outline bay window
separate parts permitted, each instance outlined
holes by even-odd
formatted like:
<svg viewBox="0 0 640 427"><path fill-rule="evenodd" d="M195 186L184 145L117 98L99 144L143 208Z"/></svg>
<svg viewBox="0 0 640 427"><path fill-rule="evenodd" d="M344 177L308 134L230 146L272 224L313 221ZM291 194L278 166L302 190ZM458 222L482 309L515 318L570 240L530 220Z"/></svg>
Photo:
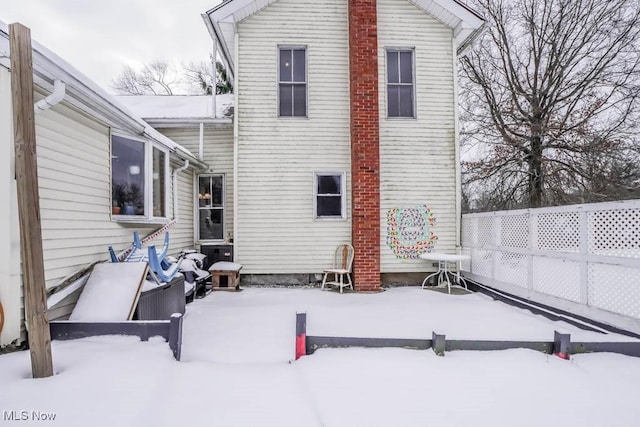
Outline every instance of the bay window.
<svg viewBox="0 0 640 427"><path fill-rule="evenodd" d="M166 150L147 141L118 135L111 135L111 161L112 215L119 220L143 220L167 217L167 188L168 164L169 156Z"/></svg>

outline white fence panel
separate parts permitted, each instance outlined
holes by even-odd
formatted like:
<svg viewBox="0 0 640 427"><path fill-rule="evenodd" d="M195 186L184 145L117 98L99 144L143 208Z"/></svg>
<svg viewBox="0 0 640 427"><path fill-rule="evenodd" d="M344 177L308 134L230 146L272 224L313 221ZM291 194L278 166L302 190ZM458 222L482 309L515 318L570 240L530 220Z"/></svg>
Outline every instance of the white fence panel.
<svg viewBox="0 0 640 427"><path fill-rule="evenodd" d="M462 265L465 275L479 282L516 295L635 332L640 334L640 199L622 202L589 204L547 208L468 214L462 216L462 237L463 253L471 255L471 261Z"/></svg>

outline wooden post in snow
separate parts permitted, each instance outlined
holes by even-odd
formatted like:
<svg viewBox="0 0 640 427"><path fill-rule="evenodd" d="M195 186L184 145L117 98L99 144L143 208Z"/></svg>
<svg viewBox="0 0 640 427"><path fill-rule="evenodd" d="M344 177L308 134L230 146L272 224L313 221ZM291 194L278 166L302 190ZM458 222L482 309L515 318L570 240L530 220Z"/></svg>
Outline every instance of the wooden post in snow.
<svg viewBox="0 0 640 427"><path fill-rule="evenodd" d="M41 378L53 375L50 332L47 315L44 269L38 186L33 92L32 48L30 30L18 23L9 25L11 68L11 76L15 154L15 169L17 185L17 197L20 226L22 269L26 316L33 378Z"/></svg>

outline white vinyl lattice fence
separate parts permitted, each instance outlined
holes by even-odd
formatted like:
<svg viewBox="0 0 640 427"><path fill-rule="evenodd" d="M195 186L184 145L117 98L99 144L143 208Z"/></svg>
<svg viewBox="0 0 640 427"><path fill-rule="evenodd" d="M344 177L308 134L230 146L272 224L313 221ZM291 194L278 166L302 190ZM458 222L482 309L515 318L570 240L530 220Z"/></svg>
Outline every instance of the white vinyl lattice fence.
<svg viewBox="0 0 640 427"><path fill-rule="evenodd" d="M462 239L463 253L471 256L471 261L462 266L466 276L486 285L541 303L640 333L640 200L591 204L548 208L468 214L462 216Z"/></svg>

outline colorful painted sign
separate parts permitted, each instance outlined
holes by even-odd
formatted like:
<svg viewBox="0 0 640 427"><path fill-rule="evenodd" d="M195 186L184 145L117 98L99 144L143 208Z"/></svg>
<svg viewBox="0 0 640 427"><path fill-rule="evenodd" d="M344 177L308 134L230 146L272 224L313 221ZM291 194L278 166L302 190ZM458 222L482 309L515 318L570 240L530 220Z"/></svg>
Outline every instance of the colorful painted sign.
<svg viewBox="0 0 640 427"><path fill-rule="evenodd" d="M436 222L434 215L426 205L407 208L395 208L387 210L387 244L390 246L397 258L404 259L418 258L421 253L430 252L433 248L438 236L430 229L435 226Z"/></svg>

